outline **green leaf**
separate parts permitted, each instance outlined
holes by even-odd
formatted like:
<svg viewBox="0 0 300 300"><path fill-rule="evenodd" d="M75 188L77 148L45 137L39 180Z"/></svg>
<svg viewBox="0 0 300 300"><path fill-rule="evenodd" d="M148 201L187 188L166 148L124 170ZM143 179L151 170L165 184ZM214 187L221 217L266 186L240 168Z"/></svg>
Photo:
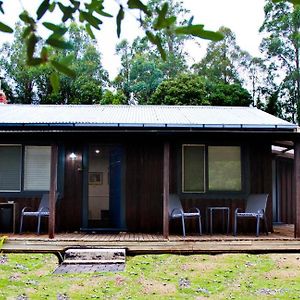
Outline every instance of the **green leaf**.
<svg viewBox="0 0 300 300"><path fill-rule="evenodd" d="M56 38L52 36L45 41L46 43L47 44L53 47L66 50L70 50L74 48L73 47L72 44L63 40L59 38Z"/></svg>
<svg viewBox="0 0 300 300"><path fill-rule="evenodd" d="M3 15L4 13L4 11L2 5L3 7L3 1L0 1L0 11Z"/></svg>
<svg viewBox="0 0 300 300"><path fill-rule="evenodd" d="M146 35L150 42L154 44L156 44L156 39L155 35L151 32L150 31L146 31Z"/></svg>
<svg viewBox="0 0 300 300"><path fill-rule="evenodd" d="M99 19L95 17L90 13L88 13L84 11L80 11L80 14L90 25L99 30L99 25L102 24L102 21Z"/></svg>
<svg viewBox="0 0 300 300"><path fill-rule="evenodd" d="M50 11L48 12L53 12L55 8L56 4L56 2L52 2L49 6L48 10Z"/></svg>
<svg viewBox="0 0 300 300"><path fill-rule="evenodd" d="M32 57L34 58L27 59L27 64L30 66L37 66L45 62L40 58L36 58Z"/></svg>
<svg viewBox="0 0 300 300"><path fill-rule="evenodd" d="M157 36L157 40L156 44L159 51L162 59L165 61L167 57L166 53L162 46L161 41L162 40L158 37Z"/></svg>
<svg viewBox="0 0 300 300"><path fill-rule="evenodd" d="M70 19L73 19L73 13L75 13L76 9L73 8L69 6L64 6L62 3L58 2L59 7L60 9L63 13L62 21L65 22Z"/></svg>
<svg viewBox="0 0 300 300"><path fill-rule="evenodd" d="M160 37L156 35L156 36L151 32L150 31L146 31L146 35L151 43L155 44L157 47L158 51L159 51L161 56L163 60L166 60L166 53L162 46Z"/></svg>
<svg viewBox="0 0 300 300"><path fill-rule="evenodd" d="M224 37L221 33L217 32L203 30L204 26L199 24L198 25L194 25L178 27L175 29L175 33L177 34L190 35L202 38L203 39L208 39L214 41L219 41L223 39Z"/></svg>
<svg viewBox="0 0 300 300"><path fill-rule="evenodd" d="M50 82L53 89L54 94L55 93L58 93L60 88L60 82L58 74L55 72L53 72L50 76Z"/></svg>
<svg viewBox="0 0 300 300"><path fill-rule="evenodd" d="M72 62L74 59L74 55L72 54L70 55L68 55L61 59L60 62L61 64L69 66Z"/></svg>
<svg viewBox="0 0 300 300"><path fill-rule="evenodd" d="M66 27L57 25L49 22L44 22L43 25L48 29L54 32L56 35L60 35L60 36L64 35L67 31L68 29Z"/></svg>
<svg viewBox="0 0 300 300"><path fill-rule="evenodd" d="M40 20L47 11L48 10L50 5L49 0L44 0L40 5L37 10L36 15L37 13L37 20Z"/></svg>
<svg viewBox="0 0 300 300"><path fill-rule="evenodd" d="M19 17L23 22L31 25L35 24L35 22L33 18L29 16L28 12L27 11L23 11L19 16Z"/></svg>
<svg viewBox="0 0 300 300"><path fill-rule="evenodd" d="M127 4L130 9L138 9L142 11L147 15L150 17L152 14L148 9L146 5L145 5L139 0L128 0Z"/></svg>
<svg viewBox="0 0 300 300"><path fill-rule="evenodd" d="M32 26L29 25L27 28L26 26L22 34L23 39L26 39L29 35L32 31L33 32Z"/></svg>
<svg viewBox="0 0 300 300"><path fill-rule="evenodd" d="M116 20L117 24L117 35L119 39L121 32L121 23L124 18L124 10L122 5L120 5L120 9L117 16Z"/></svg>
<svg viewBox="0 0 300 300"><path fill-rule="evenodd" d="M35 49L35 47L38 41L38 37L36 36L34 32L32 32L29 36L26 42L27 46L27 60L30 61L33 57Z"/></svg>
<svg viewBox="0 0 300 300"><path fill-rule="evenodd" d="M13 29L5 24L1 22L0 23L0 31L8 33L13 33Z"/></svg>
<svg viewBox="0 0 300 300"><path fill-rule="evenodd" d="M51 63L54 68L58 71L64 74L69 77L74 78L76 77L76 72L64 64L58 62L54 60L52 60Z"/></svg>
<svg viewBox="0 0 300 300"><path fill-rule="evenodd" d="M166 18L167 13L168 11L168 7L169 7L167 2L165 2L162 6L161 10L157 9L158 15L158 17L156 23L157 28L160 28L164 22L164 21Z"/></svg>
<svg viewBox="0 0 300 300"><path fill-rule="evenodd" d="M40 56L43 61L43 62L47 62L48 60L48 49L47 47L43 47L41 51L41 52Z"/></svg>
<svg viewBox="0 0 300 300"><path fill-rule="evenodd" d="M95 36L91 28L90 24L86 24L85 27L87 32L92 39L95 39Z"/></svg>

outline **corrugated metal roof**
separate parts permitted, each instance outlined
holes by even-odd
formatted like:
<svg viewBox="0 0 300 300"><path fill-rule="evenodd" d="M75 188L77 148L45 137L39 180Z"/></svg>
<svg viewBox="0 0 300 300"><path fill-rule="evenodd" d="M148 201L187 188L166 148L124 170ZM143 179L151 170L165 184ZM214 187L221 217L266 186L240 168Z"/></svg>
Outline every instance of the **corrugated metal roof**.
<svg viewBox="0 0 300 300"><path fill-rule="evenodd" d="M205 106L162 106L140 105L135 106L123 105L0 105L0 126L11 125L57 125L88 126L137 127L152 127L203 128L270 128L287 129L291 130L297 128L297 126L288 122L273 116L255 108L245 107L227 107Z"/></svg>

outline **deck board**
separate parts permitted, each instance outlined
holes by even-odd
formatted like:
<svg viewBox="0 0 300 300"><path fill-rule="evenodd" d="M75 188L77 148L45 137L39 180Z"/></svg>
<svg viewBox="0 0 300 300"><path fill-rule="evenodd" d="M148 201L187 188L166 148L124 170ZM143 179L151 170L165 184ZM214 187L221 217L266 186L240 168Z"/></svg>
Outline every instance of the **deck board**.
<svg viewBox="0 0 300 300"><path fill-rule="evenodd" d="M300 239L295 239L293 225L274 226L274 232L267 236L262 234L259 238L254 235L239 235L235 237L228 235L217 234L213 235L189 235L185 237L177 235L170 235L169 239L165 239L161 234L149 234L127 233L124 232L111 234L95 233L90 234L82 233L62 233L56 234L54 239L49 239L47 234L36 235L31 233L19 235L20 234L8 234L8 237L3 246L2 251L5 252L52 252L50 253L62 252L69 247L109 247L113 248L120 247L126 248L129 254L150 253L219 253L242 252L265 252L300 251Z"/></svg>

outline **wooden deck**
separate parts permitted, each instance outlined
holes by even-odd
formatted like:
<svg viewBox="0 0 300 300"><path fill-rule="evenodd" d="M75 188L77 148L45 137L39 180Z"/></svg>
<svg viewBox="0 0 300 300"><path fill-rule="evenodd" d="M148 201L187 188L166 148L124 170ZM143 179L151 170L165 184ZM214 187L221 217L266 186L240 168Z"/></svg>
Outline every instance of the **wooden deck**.
<svg viewBox="0 0 300 300"><path fill-rule="evenodd" d="M267 236L263 234L257 238L253 235L238 235L236 238L231 235L207 235L197 236L195 235L184 237L176 235L171 235L168 239L164 239L162 235L128 233L106 234L94 234L74 233L56 234L54 239L49 239L47 235L21 234L9 234L3 246L2 251L11 253L20 252L63 253L67 248L82 247L119 248L125 248L128 255L151 253L179 253L183 254L196 253L206 253L210 254L243 252L252 253L277 252L300 252L300 239L294 239L294 225L283 225L279 226L274 226L274 232Z"/></svg>

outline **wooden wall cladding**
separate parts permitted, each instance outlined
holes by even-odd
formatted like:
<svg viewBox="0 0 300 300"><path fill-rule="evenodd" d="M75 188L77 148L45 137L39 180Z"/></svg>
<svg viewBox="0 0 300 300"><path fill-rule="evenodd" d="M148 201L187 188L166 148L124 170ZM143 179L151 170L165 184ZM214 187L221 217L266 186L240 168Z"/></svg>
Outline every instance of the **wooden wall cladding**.
<svg viewBox="0 0 300 300"><path fill-rule="evenodd" d="M82 157L83 149L80 147L66 147L65 156L64 193L57 214L59 216L58 225L60 231L77 231L80 229L82 222L81 220L82 216L82 194L83 189L82 182L83 178L82 165ZM77 156L76 160L71 160L69 156L73 151Z"/></svg>
<svg viewBox="0 0 300 300"><path fill-rule="evenodd" d="M273 231L272 220L272 153L270 144L265 144L262 142L260 143L254 143L249 146L249 152L250 174L250 193L268 193L269 195L266 212L268 221L268 226L269 230Z"/></svg>
<svg viewBox="0 0 300 300"><path fill-rule="evenodd" d="M146 143L140 144L136 142L126 146L126 221L128 230L135 232L162 232L162 203L163 181L163 144Z"/></svg>
<svg viewBox="0 0 300 300"><path fill-rule="evenodd" d="M289 159L276 159L277 175L277 195L279 199L279 214L280 218L279 221L288 224L294 224L295 220L295 200L293 196L294 182L294 167L293 160Z"/></svg>

